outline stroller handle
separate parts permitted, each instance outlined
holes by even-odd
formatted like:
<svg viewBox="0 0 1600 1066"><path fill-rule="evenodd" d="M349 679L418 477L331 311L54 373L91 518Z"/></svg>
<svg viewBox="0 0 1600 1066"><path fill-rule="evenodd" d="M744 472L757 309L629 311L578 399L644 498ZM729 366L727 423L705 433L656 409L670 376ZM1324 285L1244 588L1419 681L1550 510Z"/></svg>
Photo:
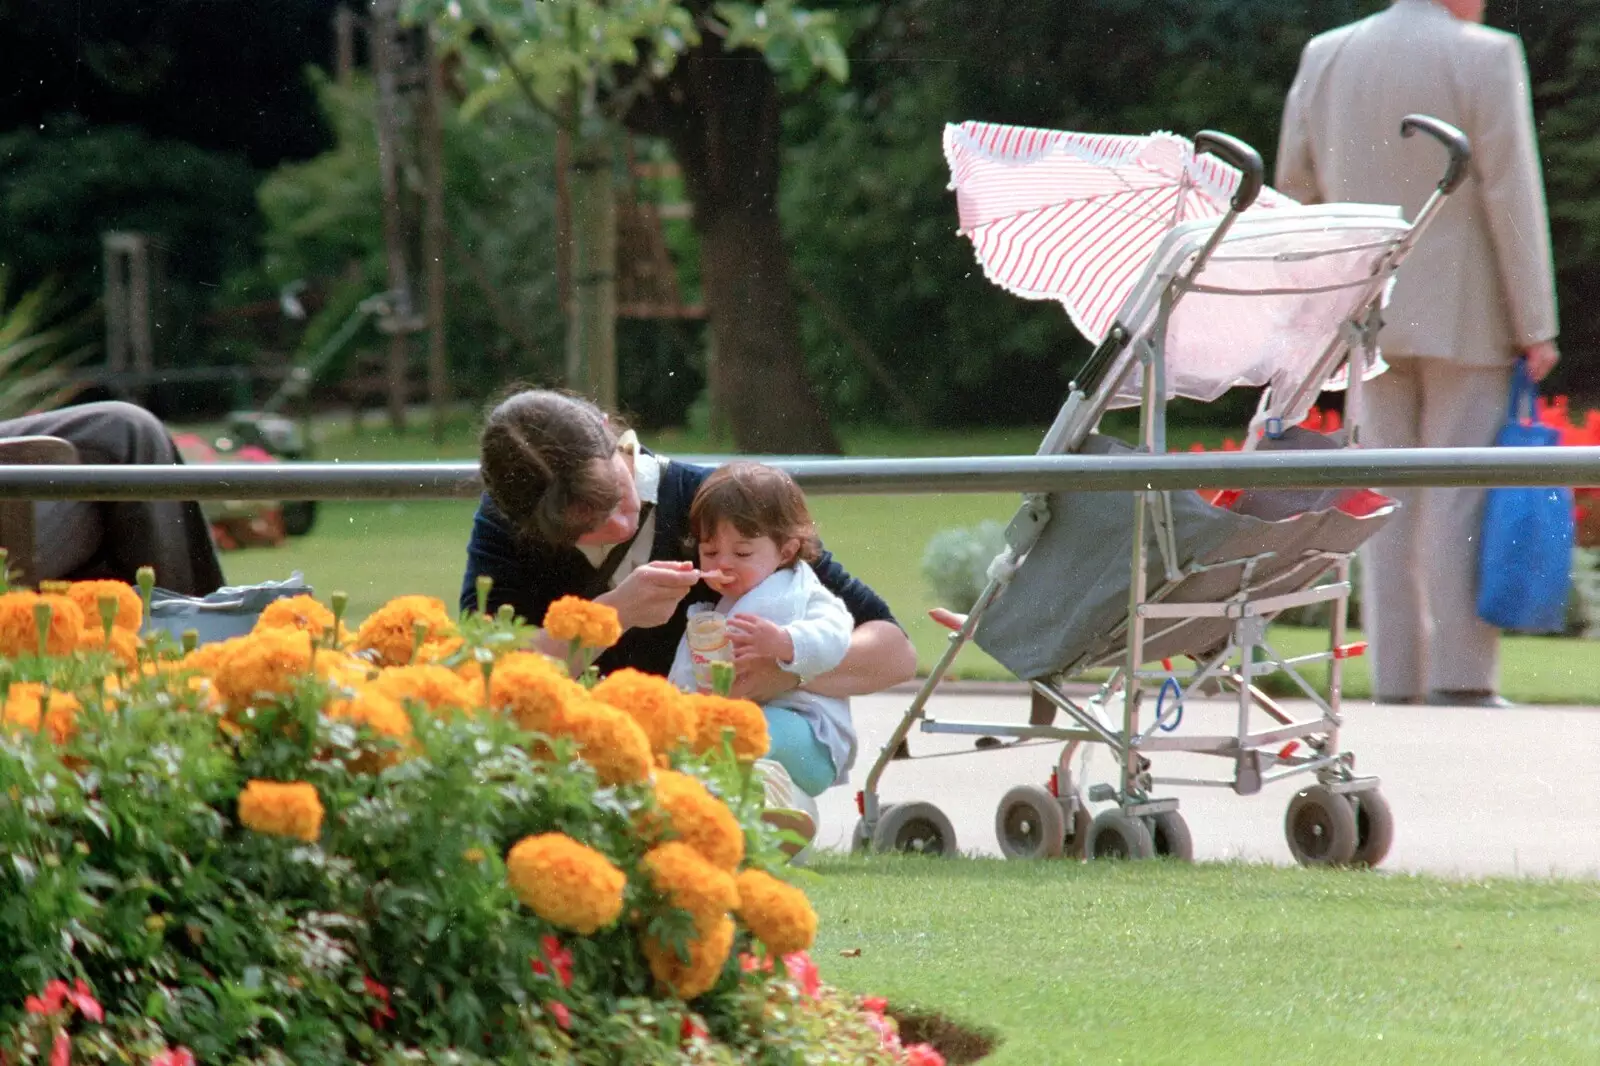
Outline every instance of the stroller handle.
<svg viewBox="0 0 1600 1066"><path fill-rule="evenodd" d="M1413 114L1405 117L1402 121L1400 130L1402 137L1409 137L1419 130L1426 133L1438 141L1446 148L1450 157L1446 172L1438 185L1438 190L1445 195L1451 194L1465 179L1471 156L1470 141L1461 130L1432 116Z"/></svg>
<svg viewBox="0 0 1600 1066"><path fill-rule="evenodd" d="M1264 184L1264 167L1259 153L1243 141L1226 134L1214 131L1205 130L1197 133L1193 141L1195 154L1212 154L1239 170L1242 176L1240 184L1231 201L1232 211L1242 212L1254 202Z"/></svg>

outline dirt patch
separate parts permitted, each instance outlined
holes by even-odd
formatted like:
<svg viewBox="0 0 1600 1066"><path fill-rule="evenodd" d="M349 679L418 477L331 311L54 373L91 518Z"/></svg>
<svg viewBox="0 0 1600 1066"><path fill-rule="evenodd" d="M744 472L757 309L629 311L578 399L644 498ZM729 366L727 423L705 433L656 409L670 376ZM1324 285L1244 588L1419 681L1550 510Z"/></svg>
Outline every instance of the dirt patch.
<svg viewBox="0 0 1600 1066"><path fill-rule="evenodd" d="M939 1014L904 1011L890 1007L885 1013L896 1020L903 1044L927 1043L941 1053L949 1066L963 1066L980 1061L994 1051L1000 1040L994 1034L969 1028L952 1021Z"/></svg>

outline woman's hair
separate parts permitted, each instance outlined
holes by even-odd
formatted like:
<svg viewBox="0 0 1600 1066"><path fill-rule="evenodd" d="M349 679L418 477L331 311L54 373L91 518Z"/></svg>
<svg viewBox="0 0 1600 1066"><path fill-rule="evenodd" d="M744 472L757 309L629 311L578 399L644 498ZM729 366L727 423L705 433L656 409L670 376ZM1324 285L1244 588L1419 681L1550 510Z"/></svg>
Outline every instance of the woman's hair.
<svg viewBox="0 0 1600 1066"><path fill-rule="evenodd" d="M481 474L491 500L523 536L554 546L571 546L615 509L622 495L611 464L624 425L584 398L553 390L522 388L492 407L480 438Z"/></svg>
<svg viewBox="0 0 1600 1066"><path fill-rule="evenodd" d="M718 467L702 483L691 504L688 525L692 546L713 537L719 524L726 520L745 538L770 538L781 548L793 539L800 543L796 561L814 562L820 554L821 545L803 493L791 477L780 469L749 461L737 461Z"/></svg>

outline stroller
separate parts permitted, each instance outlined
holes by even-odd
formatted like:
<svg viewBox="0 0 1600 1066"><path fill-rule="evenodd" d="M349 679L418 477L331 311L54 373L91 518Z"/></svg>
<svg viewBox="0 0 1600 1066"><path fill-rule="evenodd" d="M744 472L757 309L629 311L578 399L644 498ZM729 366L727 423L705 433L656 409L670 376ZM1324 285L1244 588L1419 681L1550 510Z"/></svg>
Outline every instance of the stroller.
<svg viewBox="0 0 1600 1066"><path fill-rule="evenodd" d="M1024 496L982 592L868 773L858 803L857 848L956 854L950 819L929 802L883 802L879 784L910 730L991 738L991 747L1063 743L1047 786L1019 785L1004 794L994 823L1007 857L1193 857L1190 833L1167 787L1208 785L1250 796L1280 779L1311 778L1289 801L1284 829L1293 858L1306 865L1378 864L1393 841L1393 818L1374 777L1355 774L1353 755L1340 749L1342 666L1366 647L1346 640L1351 554L1381 527L1398 505L1375 492L1271 490L1207 496L1191 491L1033 493ZM1384 370L1376 342L1383 306L1399 265L1466 173L1470 147L1461 131L1428 116L1409 116L1401 134L1427 133L1448 150L1446 173L1412 224L1395 208L1353 203L1304 207L1263 186L1260 156L1226 135L1111 137L971 123L946 128L945 144L963 225L990 280L1026 298L1060 300L1094 348L1037 453L1166 453L1166 403L1178 396L1209 402L1236 386L1263 386L1245 448L1328 448L1359 444L1362 383ZM1062 725L935 720L927 701L962 647L974 641L1068 720ZM1266 642L1267 625L1281 610L1327 604L1329 650L1286 659ZM1184 702L1209 689L1237 696L1236 729L1209 736L1181 730ZM1106 745L1116 764L1116 783L1091 787L1088 800L1113 804L1092 817L1071 768L1082 745ZM1346 389L1344 440L1298 427L1323 389ZM1165 752L1220 758L1227 777L1157 777L1153 760ZM1094 431L1107 410L1138 405L1139 449ZM1299 720L1257 684L1276 671L1309 699L1313 714ZM1329 691L1323 696L1302 674L1310 664L1328 663Z"/></svg>

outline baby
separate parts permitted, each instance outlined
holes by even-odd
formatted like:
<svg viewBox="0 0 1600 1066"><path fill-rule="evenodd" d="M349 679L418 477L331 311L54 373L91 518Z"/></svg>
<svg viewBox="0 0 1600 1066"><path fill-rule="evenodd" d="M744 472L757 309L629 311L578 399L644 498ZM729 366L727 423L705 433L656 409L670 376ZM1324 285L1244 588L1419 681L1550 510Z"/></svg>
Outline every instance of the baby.
<svg viewBox="0 0 1600 1066"><path fill-rule="evenodd" d="M820 544L803 493L787 473L758 463L737 461L716 469L701 485L690 507L689 524L704 580L722 595L718 604L690 606L690 629L699 615L712 610L724 615L735 662L770 657L802 684L837 667L847 652L855 622L843 602L820 583L809 564L819 556ZM797 688L764 705L771 744L769 758L757 763L765 778L768 822L790 830L808 842L815 834L817 813L812 797L845 780L856 755L856 737L847 700L820 696ZM669 678L686 692L698 690L688 634L680 641Z"/></svg>

